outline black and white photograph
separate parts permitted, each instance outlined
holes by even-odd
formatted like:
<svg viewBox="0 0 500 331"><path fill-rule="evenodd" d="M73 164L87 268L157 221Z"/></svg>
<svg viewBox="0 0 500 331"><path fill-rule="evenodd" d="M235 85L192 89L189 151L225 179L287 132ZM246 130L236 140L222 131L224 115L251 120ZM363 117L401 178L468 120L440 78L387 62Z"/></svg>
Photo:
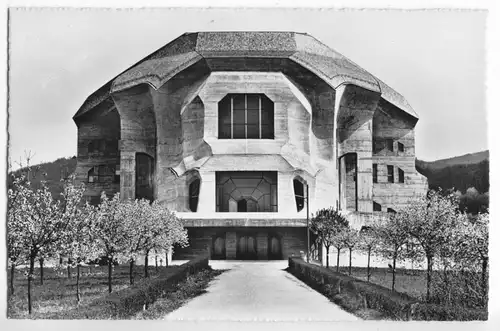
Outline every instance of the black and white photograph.
<svg viewBox="0 0 500 331"><path fill-rule="evenodd" d="M489 138L491 122L487 100L488 54L487 37L488 9L454 9L214 7L119 8L10 6L6 10L6 69L5 246L3 278L5 317L9 320L156 320L155 327L172 329L171 323L199 323L212 330L210 322L322 323L322 328L340 322L394 322L443 321L484 323L500 312L490 304L493 285L490 215L490 151L496 143Z"/></svg>

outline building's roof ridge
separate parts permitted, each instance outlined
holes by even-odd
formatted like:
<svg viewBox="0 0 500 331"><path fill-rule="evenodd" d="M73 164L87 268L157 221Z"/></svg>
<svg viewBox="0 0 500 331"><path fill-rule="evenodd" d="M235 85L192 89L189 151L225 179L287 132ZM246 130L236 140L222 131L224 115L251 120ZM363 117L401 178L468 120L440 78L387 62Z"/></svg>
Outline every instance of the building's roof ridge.
<svg viewBox="0 0 500 331"><path fill-rule="evenodd" d="M147 73L148 69L146 63L151 60L175 57L181 62L183 53L189 58L188 53L197 53L199 59L215 57L229 57L233 51L235 57L264 57L287 58L299 64L320 77L335 89L342 84L353 84L379 92L382 98L414 117L419 117L403 96L359 65L339 52L308 33L291 31L250 31L208 31L186 32L179 36L121 72L89 96L74 116L74 120L109 98L112 93L139 83L143 83L156 74ZM265 39L253 41L249 44L243 43L243 47L239 49L237 40L228 47L228 41L211 36L233 34L267 34L271 35L280 34L288 34L283 39L283 43ZM139 68L140 77L130 77L124 76L143 63L146 69L144 73ZM114 86L115 82L120 76L130 83ZM167 80L173 75L164 74ZM186 59L177 69L182 71L182 65ZM164 70L175 70L168 66ZM203 37L200 45L200 35Z"/></svg>

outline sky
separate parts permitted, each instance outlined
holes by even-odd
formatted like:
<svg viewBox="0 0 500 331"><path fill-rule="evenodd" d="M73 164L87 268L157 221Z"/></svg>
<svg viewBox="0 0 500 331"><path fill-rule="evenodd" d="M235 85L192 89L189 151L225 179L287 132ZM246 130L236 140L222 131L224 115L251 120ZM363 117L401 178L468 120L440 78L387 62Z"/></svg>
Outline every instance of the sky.
<svg viewBox="0 0 500 331"><path fill-rule="evenodd" d="M430 161L488 149L487 138L485 35L486 11L408 11L290 9L251 9L237 11L230 9L154 9L132 10L102 9L47 9L40 10L13 9L10 13L9 38L9 154L13 162L18 161L29 150L33 155L32 164L76 155L77 143L77 127L71 119L88 96L109 80L141 59L185 32L206 31L287 31L306 32L349 58L403 95L419 115L420 119L416 127L416 157Z"/></svg>

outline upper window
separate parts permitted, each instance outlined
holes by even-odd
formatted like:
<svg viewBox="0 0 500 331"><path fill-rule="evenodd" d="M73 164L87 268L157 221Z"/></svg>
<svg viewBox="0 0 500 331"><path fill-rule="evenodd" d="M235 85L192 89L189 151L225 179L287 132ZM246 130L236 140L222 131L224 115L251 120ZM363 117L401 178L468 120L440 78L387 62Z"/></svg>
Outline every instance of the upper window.
<svg viewBox="0 0 500 331"><path fill-rule="evenodd" d="M219 119L219 139L274 139L274 104L268 97L263 94L228 94L218 103Z"/></svg>
<svg viewBox="0 0 500 331"><path fill-rule="evenodd" d="M404 144L403 144L399 142L398 143L398 151L400 152L404 152Z"/></svg>
<svg viewBox="0 0 500 331"><path fill-rule="evenodd" d="M386 140L386 147L390 152L394 151L394 148L393 139L391 138L387 139Z"/></svg>
<svg viewBox="0 0 500 331"><path fill-rule="evenodd" d="M373 179L373 183L378 183L378 166L377 164L373 164L373 169L372 167L373 175L372 173Z"/></svg>
<svg viewBox="0 0 500 331"><path fill-rule="evenodd" d="M394 166L390 165L387 165L388 178L388 182L393 183L394 183Z"/></svg>
<svg viewBox="0 0 500 331"><path fill-rule="evenodd" d="M398 177L399 183L404 183L404 170L400 169L398 169Z"/></svg>
<svg viewBox="0 0 500 331"><path fill-rule="evenodd" d="M373 211L381 211L382 209L381 205L375 202L373 202Z"/></svg>

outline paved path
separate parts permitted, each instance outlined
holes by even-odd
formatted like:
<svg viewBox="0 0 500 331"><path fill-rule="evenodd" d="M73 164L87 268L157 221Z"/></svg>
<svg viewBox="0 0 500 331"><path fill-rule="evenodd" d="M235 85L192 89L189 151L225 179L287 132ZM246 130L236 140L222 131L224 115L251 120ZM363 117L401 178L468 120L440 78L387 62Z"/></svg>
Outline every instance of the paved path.
<svg viewBox="0 0 500 331"><path fill-rule="evenodd" d="M287 261L266 262L210 261L213 269L230 269L213 280L207 289L207 293L193 299L179 309L167 315L164 320L172 321L176 320L217 321L349 321L358 320L355 316L346 312L284 270L287 266Z"/></svg>

